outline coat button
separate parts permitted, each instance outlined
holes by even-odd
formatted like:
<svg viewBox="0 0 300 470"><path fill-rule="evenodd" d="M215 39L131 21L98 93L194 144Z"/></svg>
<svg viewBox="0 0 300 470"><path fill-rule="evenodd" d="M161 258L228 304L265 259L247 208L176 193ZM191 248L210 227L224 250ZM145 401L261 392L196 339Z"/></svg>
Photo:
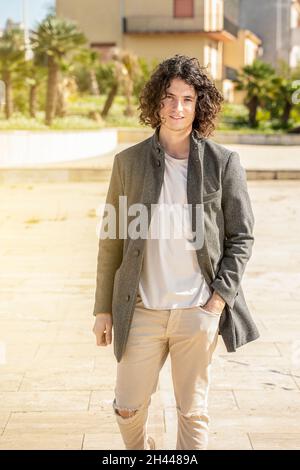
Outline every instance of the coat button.
<svg viewBox="0 0 300 470"><path fill-rule="evenodd" d="M139 256L140 252L139 248L138 250L137 248L134 252L135 257L136 256Z"/></svg>
<svg viewBox="0 0 300 470"><path fill-rule="evenodd" d="M128 294L126 299L127 299L128 302L130 299L130 295Z"/></svg>

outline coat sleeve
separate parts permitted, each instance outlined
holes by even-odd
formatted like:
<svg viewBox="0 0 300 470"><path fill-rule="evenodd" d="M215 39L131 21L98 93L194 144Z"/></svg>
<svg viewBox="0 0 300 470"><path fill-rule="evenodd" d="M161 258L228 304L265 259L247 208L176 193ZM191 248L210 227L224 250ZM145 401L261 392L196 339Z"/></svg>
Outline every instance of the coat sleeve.
<svg viewBox="0 0 300 470"><path fill-rule="evenodd" d="M103 219L99 233L99 238L97 262L96 288L95 293L95 299L93 313L94 317L98 313L112 313L112 297L115 273L122 261L123 249L123 239L119 237L119 197L124 194L119 165L118 153L114 158L113 166L108 190L104 208L104 216L108 214L107 209L108 204L115 214L115 225L114 238L110 235L106 238L102 237L103 230L108 231L107 225Z"/></svg>
<svg viewBox="0 0 300 470"><path fill-rule="evenodd" d="M224 300L232 309L246 265L252 253L252 248L254 241L253 230L255 221L248 192L247 185L246 172L240 163L240 158L238 153L232 152L229 157L224 171L224 175L222 183L222 206L224 218L225 239L224 240L224 250L219 269L211 286Z"/></svg>

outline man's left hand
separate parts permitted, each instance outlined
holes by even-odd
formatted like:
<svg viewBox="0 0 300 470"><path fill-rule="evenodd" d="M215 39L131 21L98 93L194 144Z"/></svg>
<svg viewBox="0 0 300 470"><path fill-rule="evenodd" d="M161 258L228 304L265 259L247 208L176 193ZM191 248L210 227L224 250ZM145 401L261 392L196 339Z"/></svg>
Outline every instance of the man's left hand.
<svg viewBox="0 0 300 470"><path fill-rule="evenodd" d="M204 309L213 313L216 313L221 314L224 308L226 303L220 295L215 291L214 291L212 295L205 305L203 305L203 307Z"/></svg>

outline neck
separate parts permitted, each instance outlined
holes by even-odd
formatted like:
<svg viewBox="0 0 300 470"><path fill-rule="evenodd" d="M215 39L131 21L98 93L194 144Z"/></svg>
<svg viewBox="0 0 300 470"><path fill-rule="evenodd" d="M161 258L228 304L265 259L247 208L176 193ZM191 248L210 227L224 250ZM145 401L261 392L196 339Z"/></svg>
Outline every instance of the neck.
<svg viewBox="0 0 300 470"><path fill-rule="evenodd" d="M161 126L159 132L159 141L164 149L168 154L177 158L188 158L190 150L190 135L192 131L192 127L182 130L175 132L164 127L166 126Z"/></svg>

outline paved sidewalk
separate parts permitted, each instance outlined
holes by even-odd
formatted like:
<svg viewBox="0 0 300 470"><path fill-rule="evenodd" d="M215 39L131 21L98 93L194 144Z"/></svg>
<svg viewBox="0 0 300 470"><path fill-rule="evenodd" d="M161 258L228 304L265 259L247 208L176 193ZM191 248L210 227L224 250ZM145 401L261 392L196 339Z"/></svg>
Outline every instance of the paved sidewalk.
<svg viewBox="0 0 300 470"><path fill-rule="evenodd" d="M240 154L242 165L248 170L300 170L300 146L247 145L235 144L221 144L225 147ZM40 167L49 167L64 168L68 167L77 168L111 168L114 155L124 149L133 145L133 143L122 143L124 144L119 144L115 151L102 156L69 162L64 162L48 165L40 165Z"/></svg>
<svg viewBox="0 0 300 470"><path fill-rule="evenodd" d="M0 449L119 449L123 446L111 408L116 365L112 347L98 348L91 331L93 324L92 313L95 279L97 245L96 230L96 207L105 198L107 183L6 184L0 187L0 253L1 257L0 360ZM299 208L300 188L297 181L249 181L249 189L255 213L255 248L244 277L243 285L248 304L261 333L260 339L241 348L235 353L227 354L220 338L213 368L213 379L210 398L211 432L210 449L300 449L300 318L299 314L300 284ZM150 409L149 430L157 440L160 448L175 449L176 415L170 378L170 364L168 360L161 373L159 389L153 397Z"/></svg>
<svg viewBox="0 0 300 470"><path fill-rule="evenodd" d="M86 181L103 183L109 178L115 154L135 144L131 143L123 143L118 145L114 151L98 157L84 159L50 164L39 164L25 166L21 168L16 167L6 168L0 168L0 183L6 184L24 182L33 183L56 182L81 182ZM295 180L300 179L300 146L281 146L259 145L247 145L227 144L223 146L239 153L242 164L246 170L248 180Z"/></svg>

